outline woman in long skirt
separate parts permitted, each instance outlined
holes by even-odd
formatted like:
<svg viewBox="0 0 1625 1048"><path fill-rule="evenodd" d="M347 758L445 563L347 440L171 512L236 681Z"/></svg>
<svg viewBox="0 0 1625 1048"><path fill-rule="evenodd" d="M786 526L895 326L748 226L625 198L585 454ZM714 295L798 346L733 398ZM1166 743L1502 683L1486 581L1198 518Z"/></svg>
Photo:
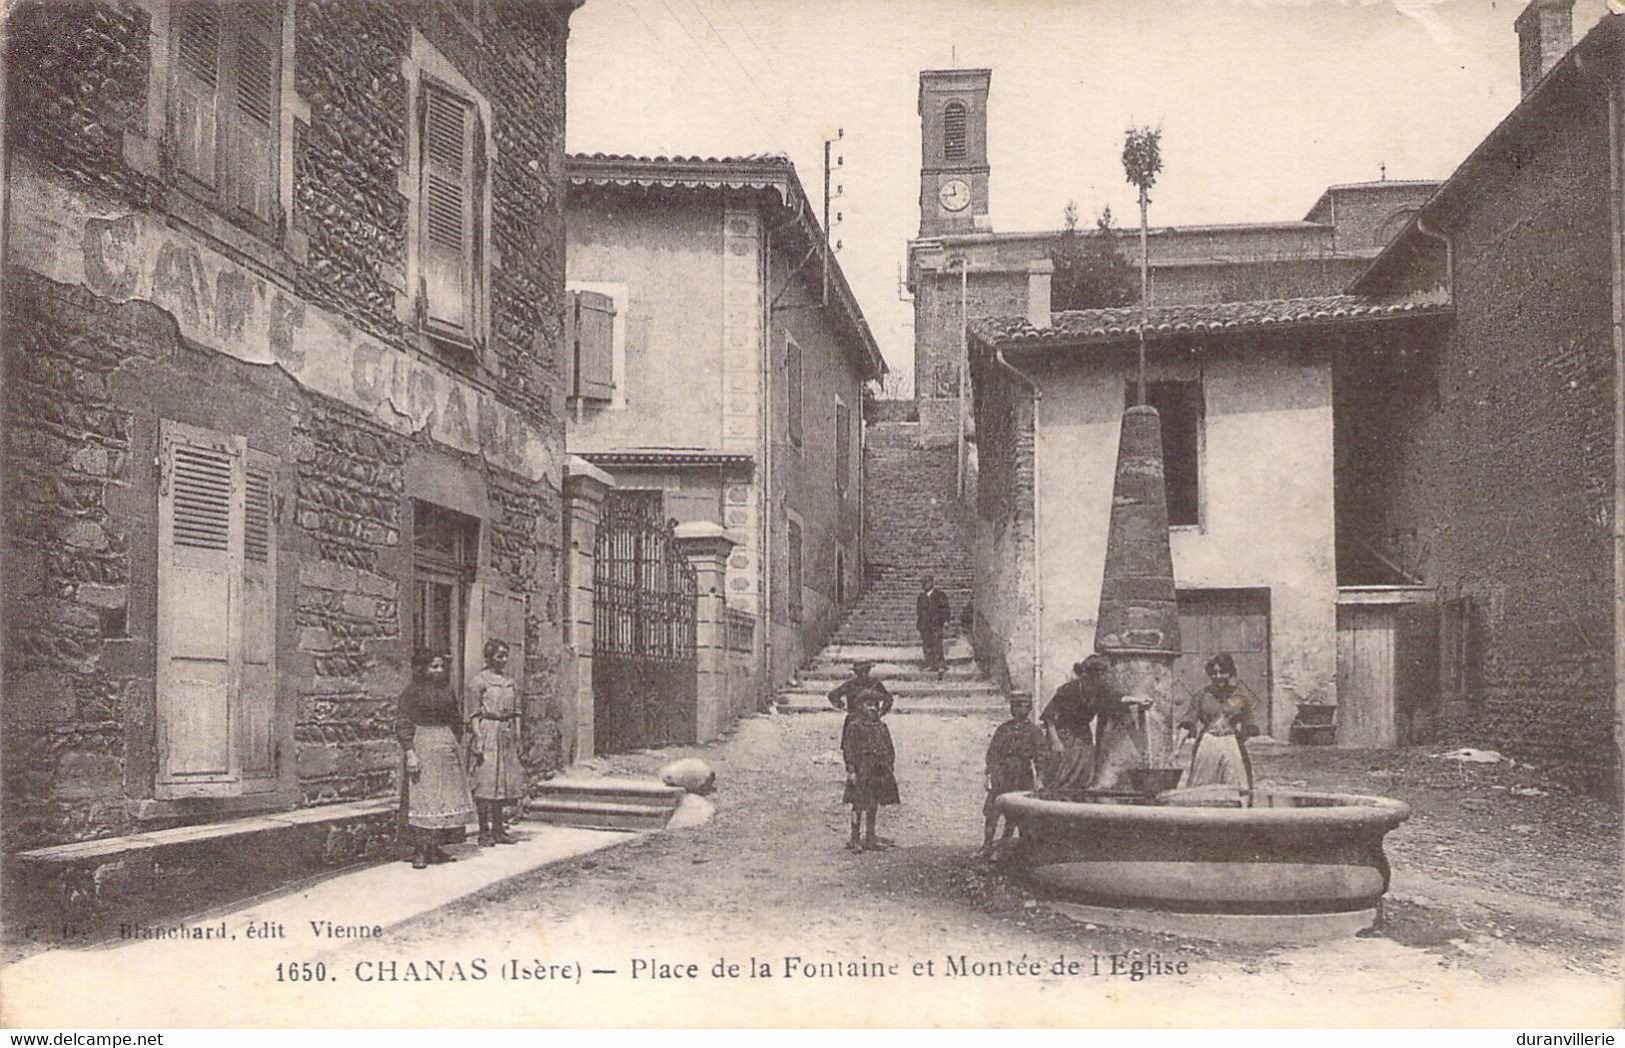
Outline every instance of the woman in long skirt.
<svg viewBox="0 0 1625 1048"><path fill-rule="evenodd" d="M1253 784L1252 770L1245 746L1245 739L1258 733L1251 719L1251 701L1240 689L1233 656L1221 652L1204 665L1210 682L1194 699L1180 727L1196 737L1190 764L1182 783L1184 787L1228 785L1250 792Z"/></svg>
<svg viewBox="0 0 1625 1048"><path fill-rule="evenodd" d="M470 753L472 789L480 826L478 841L483 846L519 843L505 830L504 807L522 800L525 790L524 770L519 757L519 712L516 683L505 673L510 647L501 640L490 640L484 646L485 667L469 684L470 734Z"/></svg>
<svg viewBox="0 0 1625 1048"><path fill-rule="evenodd" d="M407 822L414 834L414 869L424 869L428 864L454 861L440 846L441 839L450 832L462 832L475 812L460 757L463 722L459 701L447 682L449 658L441 653L420 650L413 659L414 680L399 697L397 735L404 752L408 802Z"/></svg>

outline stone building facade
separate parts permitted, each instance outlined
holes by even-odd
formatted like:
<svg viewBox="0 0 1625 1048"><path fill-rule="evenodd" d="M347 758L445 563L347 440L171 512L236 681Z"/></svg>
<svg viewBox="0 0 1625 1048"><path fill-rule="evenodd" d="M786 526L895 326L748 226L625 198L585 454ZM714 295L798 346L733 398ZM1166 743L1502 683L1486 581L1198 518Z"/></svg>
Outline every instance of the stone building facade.
<svg viewBox="0 0 1625 1048"><path fill-rule="evenodd" d="M212 4L157 0L17 4L7 23L5 330L4 840L8 851L392 794L395 783L394 705L417 645L450 651L460 673L475 673L483 639L508 639L522 680L525 760L538 773L562 761L561 697L574 694L561 636L562 345L564 62L571 3L513 0L404 6L301 0Z"/></svg>
<svg viewBox="0 0 1625 1048"><path fill-rule="evenodd" d="M621 488L660 491L667 514L680 522L719 524L735 543L728 559L726 587L729 609L754 618L756 667L751 701L734 703L733 714L752 708L818 650L862 588L866 548L863 528L862 419L865 386L884 375L885 365L859 304L831 251L826 292L822 234L794 167L782 157L688 158L571 155L570 174L568 287L605 297L611 317L599 392L577 399L569 424L569 451L612 473ZM593 367L583 338L582 368Z"/></svg>
<svg viewBox="0 0 1625 1048"><path fill-rule="evenodd" d="M1526 96L1395 238L1358 286L1371 293L1444 288L1454 301L1454 321L1425 338L1390 343L1380 361L1345 355L1337 363L1340 527L1361 533L1388 563L1439 592L1438 687L1414 713L1437 734L1496 747L1568 771L1593 788L1617 787L1625 722L1620 699L1622 556L1619 517L1625 495L1625 440L1621 416L1622 230L1619 147L1623 140L1622 17L1608 14L1571 50L1569 3L1535 0L1518 21Z"/></svg>

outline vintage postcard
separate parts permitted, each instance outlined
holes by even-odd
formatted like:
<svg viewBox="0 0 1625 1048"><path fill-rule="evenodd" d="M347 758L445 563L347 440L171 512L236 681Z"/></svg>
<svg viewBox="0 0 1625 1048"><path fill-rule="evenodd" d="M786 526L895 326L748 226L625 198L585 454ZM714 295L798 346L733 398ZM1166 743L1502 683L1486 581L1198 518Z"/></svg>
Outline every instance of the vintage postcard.
<svg viewBox="0 0 1625 1048"><path fill-rule="evenodd" d="M1621 751L1625 730L1625 7L1601 0L9 0L0 68L4 453L0 1021L12 1028L159 1030L192 1027L1618 1027L1622 1022Z"/></svg>

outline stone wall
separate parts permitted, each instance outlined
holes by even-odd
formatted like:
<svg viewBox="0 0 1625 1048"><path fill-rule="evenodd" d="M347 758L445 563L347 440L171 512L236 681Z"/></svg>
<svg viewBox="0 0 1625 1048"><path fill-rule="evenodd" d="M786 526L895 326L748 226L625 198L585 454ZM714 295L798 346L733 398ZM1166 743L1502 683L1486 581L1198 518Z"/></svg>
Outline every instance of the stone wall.
<svg viewBox="0 0 1625 1048"><path fill-rule="evenodd" d="M1614 422L1610 300L1606 108L1590 90L1558 102L1512 149L1490 156L1461 207L1433 222L1451 237L1456 257L1454 321L1433 337L1348 357L1338 377L1352 468L1339 492L1340 525L1438 589L1441 601L1466 600L1471 611L1471 664L1465 688L1443 695L1437 730L1452 742L1487 745L1548 763L1602 789L1617 772L1612 732ZM1443 272L1438 259L1426 259L1408 277L1427 287Z"/></svg>
<svg viewBox="0 0 1625 1048"><path fill-rule="evenodd" d="M974 360L975 417L977 425L975 507L974 584L975 624L972 638L978 663L1005 691L1032 691L1033 681L1033 419L1031 392L1013 376L999 368L989 353L979 347Z"/></svg>
<svg viewBox="0 0 1625 1048"><path fill-rule="evenodd" d="M561 762L560 511L563 92L567 8L536 2L484 3L477 14L434 4L412 8L305 0L287 4L294 61L283 97L293 140L284 219L265 231L180 193L149 92L166 46L142 3L24 4L9 19L8 62L12 165L4 342L5 484L4 846L9 850L218 818L265 808L389 795L395 787L394 707L410 661L413 498L472 514L480 521L478 583L515 595L524 607L526 760L538 775ZM156 596L159 429L166 419L236 435L273 458L277 774L264 792L176 801L157 796ZM408 306L407 76L415 38L445 56L492 105L490 334L479 366L444 359L423 337Z"/></svg>

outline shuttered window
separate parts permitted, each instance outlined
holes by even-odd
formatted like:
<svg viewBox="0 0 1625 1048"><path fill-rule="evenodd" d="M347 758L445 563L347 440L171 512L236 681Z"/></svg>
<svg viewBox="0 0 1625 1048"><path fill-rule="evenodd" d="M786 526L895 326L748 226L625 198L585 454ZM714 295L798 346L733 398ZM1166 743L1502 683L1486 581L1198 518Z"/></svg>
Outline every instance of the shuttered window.
<svg viewBox="0 0 1625 1048"><path fill-rule="evenodd" d="M835 409L835 440L836 486L838 491L842 493L846 492L850 483L849 473L851 460L851 448L852 440L850 410L844 402L837 399Z"/></svg>
<svg viewBox="0 0 1625 1048"><path fill-rule="evenodd" d="M476 290L479 261L479 217L481 213L483 135L478 109L473 101L438 82L424 78L419 95L420 173L420 257L426 317L431 333L463 343L473 342L477 328Z"/></svg>
<svg viewBox="0 0 1625 1048"><path fill-rule="evenodd" d="M801 446L803 438L803 363L801 347L787 335L785 361L787 396L786 424L789 439L794 445Z"/></svg>
<svg viewBox="0 0 1625 1048"><path fill-rule="evenodd" d="M276 773L275 688L275 536L273 502L275 459L246 448L243 438L167 421L161 427L158 579L157 796L164 798L226 796L274 788Z"/></svg>
<svg viewBox="0 0 1625 1048"><path fill-rule="evenodd" d="M589 400L611 400L614 392L614 328L617 313L614 300L608 295L590 291L576 291L569 294L569 307L572 311L571 327L573 340L572 370L574 377L572 395Z"/></svg>
<svg viewBox="0 0 1625 1048"><path fill-rule="evenodd" d="M176 0L171 9L172 68L171 133L176 170L211 196L221 207L268 224L276 219L280 152L281 17L279 5L268 0L222 3L209 0Z"/></svg>
<svg viewBox="0 0 1625 1048"><path fill-rule="evenodd" d="M963 103L951 102L945 106L943 114L944 156L945 161L964 161L967 155L967 111Z"/></svg>
<svg viewBox="0 0 1625 1048"><path fill-rule="evenodd" d="M793 623L799 624L803 619L803 547L802 530L800 524L790 519L787 523L787 591L789 619Z"/></svg>

